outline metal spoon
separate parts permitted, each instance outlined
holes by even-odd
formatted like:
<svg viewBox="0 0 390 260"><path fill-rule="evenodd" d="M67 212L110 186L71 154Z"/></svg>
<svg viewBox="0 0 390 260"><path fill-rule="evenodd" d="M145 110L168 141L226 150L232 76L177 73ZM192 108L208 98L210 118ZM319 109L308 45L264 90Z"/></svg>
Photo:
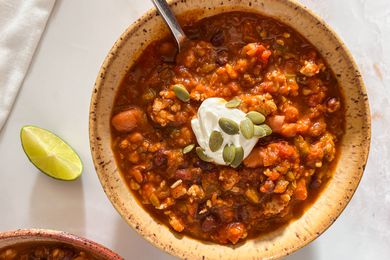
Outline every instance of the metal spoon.
<svg viewBox="0 0 390 260"><path fill-rule="evenodd" d="M180 52L181 47L183 47L183 43L187 40L187 38L184 33L177 20L171 9L165 0L152 0L153 3L169 28L171 31L177 43L179 52Z"/></svg>

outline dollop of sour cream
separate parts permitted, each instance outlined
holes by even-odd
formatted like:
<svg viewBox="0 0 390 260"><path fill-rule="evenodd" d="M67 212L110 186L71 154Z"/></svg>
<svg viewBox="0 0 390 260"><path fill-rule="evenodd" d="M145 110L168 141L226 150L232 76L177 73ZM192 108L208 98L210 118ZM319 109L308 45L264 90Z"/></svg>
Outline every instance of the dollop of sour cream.
<svg viewBox="0 0 390 260"><path fill-rule="evenodd" d="M247 116L244 112L238 109L234 109L225 107L227 100L220 98L209 98L204 100L198 110L197 114L197 118L192 119L191 124L193 131L195 134L199 146L204 149L206 155L212 159L216 164L223 165L228 165L224 162L222 152L226 144L233 144L237 147L240 146L244 149L244 159L248 156L256 144L259 138L254 136L250 139L246 139L240 132L234 135L230 135L224 132L220 127L218 122L221 117L229 118L234 121L239 125L242 120ZM215 130L221 132L223 139L223 143L220 149L214 152L211 151L209 145L209 140L211 133Z"/></svg>

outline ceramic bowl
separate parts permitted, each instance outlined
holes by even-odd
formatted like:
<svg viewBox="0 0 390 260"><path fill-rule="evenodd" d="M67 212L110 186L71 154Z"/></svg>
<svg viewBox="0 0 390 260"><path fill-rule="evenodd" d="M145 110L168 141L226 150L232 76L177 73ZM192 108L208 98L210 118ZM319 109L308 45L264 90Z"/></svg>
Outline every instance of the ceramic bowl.
<svg viewBox="0 0 390 260"><path fill-rule="evenodd" d="M16 246L20 244L36 242L59 243L71 246L77 249L81 250L98 259L111 260L123 260L123 258L109 249L97 243L84 238L79 237L65 232L59 231L39 229L29 229L27 230L20 230L4 232L0 232L0 251L4 248L11 246Z"/></svg>
<svg viewBox="0 0 390 260"><path fill-rule="evenodd" d="M342 92L345 96L346 120L346 132L341 144L341 154L334 176L314 204L299 218L284 228L253 240L249 240L238 246L225 246L202 242L186 237L177 237L165 226L156 222L136 201L120 173L111 148L110 119L114 98L123 77L147 45L168 31L160 16L153 10L149 11L126 30L115 43L102 66L93 91L90 110L90 141L95 167L103 188L114 206L126 222L151 243L169 253L181 258L196 259L274 259L287 255L304 246L324 232L337 218L349 202L359 183L367 160L370 142L370 113L367 95L361 75L347 48L326 23L305 7L291 0L178 0L169 2L178 16L185 14L197 19L228 11L248 11L272 17L290 26L300 33L318 49L336 75Z"/></svg>

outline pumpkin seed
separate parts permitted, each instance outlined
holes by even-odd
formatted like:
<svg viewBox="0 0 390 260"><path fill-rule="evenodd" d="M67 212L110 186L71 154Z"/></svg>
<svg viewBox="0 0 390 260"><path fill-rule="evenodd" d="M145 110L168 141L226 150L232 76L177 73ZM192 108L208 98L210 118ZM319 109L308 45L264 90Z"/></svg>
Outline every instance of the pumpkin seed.
<svg viewBox="0 0 390 260"><path fill-rule="evenodd" d="M265 129L263 127L256 125L254 127L254 136L260 138L265 137L267 135Z"/></svg>
<svg viewBox="0 0 390 260"><path fill-rule="evenodd" d="M239 130L239 128L238 124L234 121L228 118L221 117L218 122L221 129L226 133L230 135L233 135L238 134Z"/></svg>
<svg viewBox="0 0 390 260"><path fill-rule="evenodd" d="M254 124L258 125L264 122L265 120L265 116L262 114L256 111L251 111L247 113L246 117L248 117Z"/></svg>
<svg viewBox="0 0 390 260"><path fill-rule="evenodd" d="M228 108L234 108L238 107L241 103L241 100L237 99L233 99L231 100L225 104L225 107Z"/></svg>
<svg viewBox="0 0 390 260"><path fill-rule="evenodd" d="M225 162L225 163L230 164L235 158L235 146L231 144L226 144L223 150L223 158Z"/></svg>
<svg viewBox="0 0 390 260"><path fill-rule="evenodd" d="M191 145L187 145L187 146L183 148L182 153L185 154L186 154L192 151L195 146L195 144L189 144Z"/></svg>
<svg viewBox="0 0 390 260"><path fill-rule="evenodd" d="M231 165L233 168L237 168L241 163L243 161L244 155L244 151L242 147L240 145L239 147L235 147L235 155L234 159L231 163Z"/></svg>
<svg viewBox="0 0 390 260"><path fill-rule="evenodd" d="M247 139L251 139L253 137L254 133L254 125L252 121L248 118L246 118L240 122L240 129L243 136Z"/></svg>
<svg viewBox="0 0 390 260"><path fill-rule="evenodd" d="M211 134L209 140L209 146L211 151L214 152L218 150L222 145L223 141L223 137L221 133L221 132L214 130Z"/></svg>
<svg viewBox="0 0 390 260"><path fill-rule="evenodd" d="M208 157L205 153L203 149L200 147L196 147L196 152L199 158L203 161L208 162L212 162L212 158Z"/></svg>
<svg viewBox="0 0 390 260"><path fill-rule="evenodd" d="M186 88L181 84L176 84L173 86L173 90L175 94L178 99L184 102L188 102L190 99L190 95Z"/></svg>
<svg viewBox="0 0 390 260"><path fill-rule="evenodd" d="M259 126L262 127L264 130L267 136L272 134L272 129L268 126L269 125L263 124Z"/></svg>

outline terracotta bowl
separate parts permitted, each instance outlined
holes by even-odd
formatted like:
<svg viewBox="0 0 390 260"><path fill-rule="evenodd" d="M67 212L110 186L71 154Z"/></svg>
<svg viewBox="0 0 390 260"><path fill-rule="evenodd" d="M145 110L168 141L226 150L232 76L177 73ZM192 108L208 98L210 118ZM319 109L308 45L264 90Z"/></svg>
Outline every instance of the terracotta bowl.
<svg viewBox="0 0 390 260"><path fill-rule="evenodd" d="M35 242L60 243L71 246L77 249L82 250L90 255L95 257L98 259L122 260L123 258L109 249L99 244L84 238L79 237L65 232L59 231L39 229L29 229L27 230L20 230L4 232L0 233L0 251L4 248L11 246L16 246L21 244Z"/></svg>
<svg viewBox="0 0 390 260"><path fill-rule="evenodd" d="M276 18L298 31L317 48L335 73L345 98L346 116L346 132L341 144L341 154L334 177L316 201L301 217L284 228L253 240L249 240L240 246L232 247L197 241L186 237L177 237L165 226L157 223L137 202L126 185L120 173L111 148L110 125L110 117L115 95L123 77L143 50L149 43L169 32L155 10L151 10L139 19L122 34L109 53L100 70L92 96L90 111L90 143L95 166L103 188L114 206L127 223L152 244L176 256L192 259L275 259L289 254L315 239L333 223L349 202L359 183L367 160L370 142L370 111L365 87L357 67L351 55L343 43L325 23L305 7L291 0L177 0L170 3L176 15L190 14L196 19L214 15L222 12L237 11L245 11L257 13Z"/></svg>

